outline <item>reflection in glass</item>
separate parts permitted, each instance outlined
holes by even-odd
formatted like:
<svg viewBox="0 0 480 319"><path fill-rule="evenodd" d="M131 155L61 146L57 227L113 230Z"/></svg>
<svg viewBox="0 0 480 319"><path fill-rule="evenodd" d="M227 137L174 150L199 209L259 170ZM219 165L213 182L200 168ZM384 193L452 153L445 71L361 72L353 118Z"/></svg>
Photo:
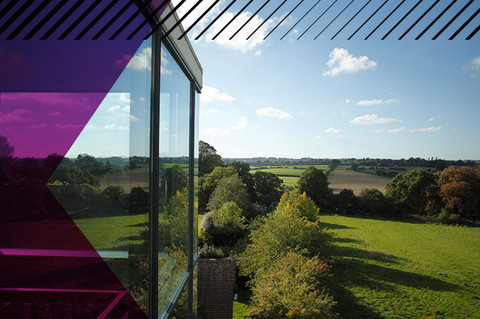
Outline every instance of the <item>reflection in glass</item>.
<svg viewBox="0 0 480 319"><path fill-rule="evenodd" d="M158 305L160 314L164 311L187 268L188 226L188 174L189 152L189 120L190 98L190 82L165 47L162 45L162 61L160 88L159 148L160 156L160 191L159 198L160 202L159 223L159 275L158 280L159 298Z"/></svg>

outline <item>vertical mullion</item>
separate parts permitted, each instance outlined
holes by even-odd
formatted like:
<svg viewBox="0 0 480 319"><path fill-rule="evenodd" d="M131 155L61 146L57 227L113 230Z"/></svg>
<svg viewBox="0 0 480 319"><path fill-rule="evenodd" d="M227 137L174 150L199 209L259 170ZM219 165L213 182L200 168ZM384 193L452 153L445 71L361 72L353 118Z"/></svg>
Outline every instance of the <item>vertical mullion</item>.
<svg viewBox="0 0 480 319"><path fill-rule="evenodd" d="M188 269L189 273L188 288L188 318L193 319L193 277L194 255L194 204L194 176L195 154L195 88L193 82L190 80L190 107L189 140L189 181L188 204Z"/></svg>
<svg viewBox="0 0 480 319"><path fill-rule="evenodd" d="M159 32L155 32L152 36L152 59L151 102L151 112L150 147L150 202L151 200L149 220L150 226L149 231L149 318L153 319L158 318L158 225L159 199L159 128L160 106L160 82L161 44Z"/></svg>

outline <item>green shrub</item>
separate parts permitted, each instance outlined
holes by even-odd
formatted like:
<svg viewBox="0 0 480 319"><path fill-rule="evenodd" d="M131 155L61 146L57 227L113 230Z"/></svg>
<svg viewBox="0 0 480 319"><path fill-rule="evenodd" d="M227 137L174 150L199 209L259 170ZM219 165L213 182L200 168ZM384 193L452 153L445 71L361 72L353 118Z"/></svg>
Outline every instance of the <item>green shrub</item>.
<svg viewBox="0 0 480 319"><path fill-rule="evenodd" d="M272 265L266 273L255 280L255 285L252 290L253 294L251 300L253 306L247 314L253 318L282 318L286 317L293 318L335 318L336 316L332 308L336 303L330 295L326 292L325 285L328 275L329 266L318 259L318 257L309 258L297 253L289 252L286 256Z"/></svg>

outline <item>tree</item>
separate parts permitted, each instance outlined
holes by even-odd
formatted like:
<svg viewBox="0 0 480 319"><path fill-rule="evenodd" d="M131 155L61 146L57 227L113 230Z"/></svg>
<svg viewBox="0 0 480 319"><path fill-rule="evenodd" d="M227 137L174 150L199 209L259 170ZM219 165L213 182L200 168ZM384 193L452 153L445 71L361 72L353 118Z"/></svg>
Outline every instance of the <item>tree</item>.
<svg viewBox="0 0 480 319"><path fill-rule="evenodd" d="M358 199L354 194L353 190L348 189L344 189L333 196L333 209L335 213L340 214L353 215L357 213L358 209Z"/></svg>
<svg viewBox="0 0 480 319"><path fill-rule="evenodd" d="M275 202L278 202L283 193L283 180L276 175L270 172L260 171L256 171L253 177L256 201L268 206Z"/></svg>
<svg viewBox="0 0 480 319"><path fill-rule="evenodd" d="M144 188L137 186L139 187L133 187L128 195L128 205L130 214L138 214L147 213L149 210L149 193L143 189Z"/></svg>
<svg viewBox="0 0 480 319"><path fill-rule="evenodd" d="M330 203L331 197L333 193L331 189L329 189L328 184L328 178L326 174L320 169L318 169L314 166L310 166L301 174L297 184L299 189L301 193L305 192L308 197L312 199L319 208L328 207Z"/></svg>
<svg viewBox="0 0 480 319"><path fill-rule="evenodd" d="M439 186L439 195L444 206L450 214L455 214L462 218L476 220L480 220L480 171L467 167L456 168L452 166L436 174L438 174L437 182Z"/></svg>
<svg viewBox="0 0 480 319"><path fill-rule="evenodd" d="M273 319L282 318L337 318L332 308L336 303L328 293L325 288L325 283L328 277L329 266L320 260L316 256L310 259L300 254L293 252L289 252L286 256L281 259L276 261L265 274L256 280L252 290L252 297L251 299L253 306L248 312L248 316L252 318L269 318Z"/></svg>
<svg viewBox="0 0 480 319"><path fill-rule="evenodd" d="M223 167L224 163L221 156L219 155L214 147L203 141L199 141L199 165L198 176L201 177L212 172L216 167Z"/></svg>
<svg viewBox="0 0 480 319"><path fill-rule="evenodd" d="M176 164L172 166L165 169L163 173L161 185L161 193L164 197L167 203L178 191L183 192L184 188L188 187L188 175L180 164Z"/></svg>
<svg viewBox="0 0 480 319"><path fill-rule="evenodd" d="M363 213L381 216L386 214L388 210L388 199L384 196L382 192L377 189L371 188L362 189L360 195L358 199L359 208Z"/></svg>
<svg viewBox="0 0 480 319"><path fill-rule="evenodd" d="M101 194L115 204L120 207L124 209L126 208L127 200L127 195L124 190L122 186L116 185L114 186L109 186L103 190Z"/></svg>
<svg viewBox="0 0 480 319"><path fill-rule="evenodd" d="M244 184L245 184L247 192L248 192L253 202L254 201L256 200L254 184L253 176L250 172L250 164L247 162L242 161L244 162L236 161L236 160L229 163L228 163L227 167L231 167L235 169L237 171L238 175Z"/></svg>
<svg viewBox="0 0 480 319"><path fill-rule="evenodd" d="M205 176L199 178L199 193L198 191L199 211L202 212L206 212L208 203L211 195L217 186L219 182L222 178L231 176L237 174L235 170L231 167L216 167L211 173Z"/></svg>
<svg viewBox="0 0 480 319"><path fill-rule="evenodd" d="M0 135L0 157L13 157L13 155L15 151L15 146L8 142L8 138L2 135Z"/></svg>
<svg viewBox="0 0 480 319"><path fill-rule="evenodd" d="M250 203L250 197L246 191L246 187L241 181L237 174L221 179L212 194L209 201L207 206L208 210L213 211L220 209L225 203L230 202L234 202L246 215L249 209Z"/></svg>
<svg viewBox="0 0 480 319"><path fill-rule="evenodd" d="M290 205L284 205L260 220L251 230L250 237L251 243L239 257L240 273L253 278L263 275L277 260L284 258L291 251L295 251L311 258L312 257L319 254L331 239L333 235L329 231L322 229L317 222L309 221L306 217L302 217L299 210Z"/></svg>
<svg viewBox="0 0 480 319"><path fill-rule="evenodd" d="M242 209L239 208L235 202L226 202L218 209L212 212L210 221L204 230L204 234L206 239L206 243L215 246L226 246L233 247L238 240L245 237L245 225L244 227L245 218L241 215L243 215Z"/></svg>
<svg viewBox="0 0 480 319"><path fill-rule="evenodd" d="M353 163L352 164L350 169L354 171L358 171L359 169L359 164L355 162Z"/></svg>
<svg viewBox="0 0 480 319"><path fill-rule="evenodd" d="M87 171L94 175L100 175L106 173L105 168L103 163L99 161L96 160L95 157L87 154L79 154L77 157L76 162L75 160L74 165L83 171Z"/></svg>
<svg viewBox="0 0 480 319"><path fill-rule="evenodd" d="M428 200L427 195L428 191L434 184L434 177L432 173L419 168L417 168L406 173L405 175L399 174L386 185L386 196L392 199L396 204L404 204L411 213L418 214L424 214Z"/></svg>
<svg viewBox="0 0 480 319"><path fill-rule="evenodd" d="M290 206L298 210L299 216L303 218L303 217L312 222L316 222L318 219L318 214L319 210L316 206L314 202L308 197L307 197L306 193L300 194L300 192L297 188L287 193L283 194L277 207L277 209L283 209Z"/></svg>

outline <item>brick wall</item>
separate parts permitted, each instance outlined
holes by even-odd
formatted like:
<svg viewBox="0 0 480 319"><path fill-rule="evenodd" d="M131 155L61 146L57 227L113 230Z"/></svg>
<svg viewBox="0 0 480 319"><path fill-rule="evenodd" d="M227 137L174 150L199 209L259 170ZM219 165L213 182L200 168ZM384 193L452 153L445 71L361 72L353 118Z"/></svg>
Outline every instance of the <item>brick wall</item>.
<svg viewBox="0 0 480 319"><path fill-rule="evenodd" d="M235 260L230 258L218 259L213 259L201 258L198 262L198 313L205 319L231 319L233 315L233 303L235 284Z"/></svg>

